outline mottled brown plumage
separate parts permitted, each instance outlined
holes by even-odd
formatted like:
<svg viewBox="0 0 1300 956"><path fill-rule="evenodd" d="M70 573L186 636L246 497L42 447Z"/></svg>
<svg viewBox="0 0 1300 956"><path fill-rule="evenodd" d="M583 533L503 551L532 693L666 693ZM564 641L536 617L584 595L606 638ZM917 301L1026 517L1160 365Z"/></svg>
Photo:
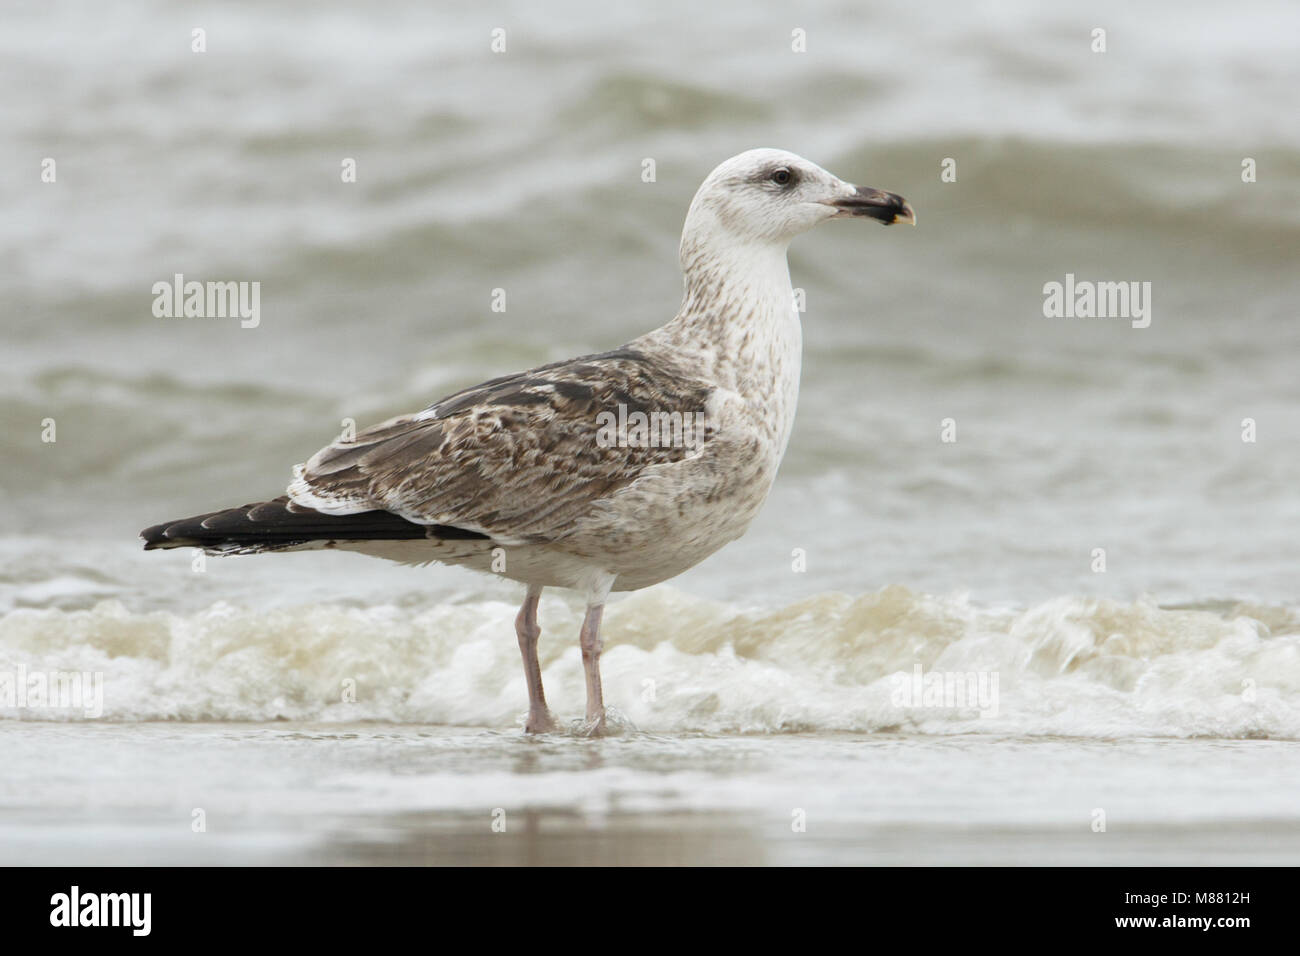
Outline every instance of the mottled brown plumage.
<svg viewBox="0 0 1300 956"><path fill-rule="evenodd" d="M395 418L325 447L300 468L290 489L294 499L328 513L347 514L380 508L415 522L448 525L479 532L505 544L542 544L564 539L593 504L635 481L647 466L676 462L700 452L713 436L707 429L696 447L605 447L595 440L599 413L619 410L692 414L704 411L712 389L664 356L648 356L631 348L555 363L488 382L451 395L418 414Z"/></svg>

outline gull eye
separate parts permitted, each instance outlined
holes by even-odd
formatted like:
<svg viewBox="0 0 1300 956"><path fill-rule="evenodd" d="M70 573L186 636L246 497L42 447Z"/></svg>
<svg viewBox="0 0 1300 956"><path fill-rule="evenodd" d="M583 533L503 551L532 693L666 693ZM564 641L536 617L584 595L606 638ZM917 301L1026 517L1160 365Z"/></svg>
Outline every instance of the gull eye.
<svg viewBox="0 0 1300 956"><path fill-rule="evenodd" d="M770 177L773 182L779 185L784 186L789 185L793 180L793 175L789 169L783 167L775 170Z"/></svg>

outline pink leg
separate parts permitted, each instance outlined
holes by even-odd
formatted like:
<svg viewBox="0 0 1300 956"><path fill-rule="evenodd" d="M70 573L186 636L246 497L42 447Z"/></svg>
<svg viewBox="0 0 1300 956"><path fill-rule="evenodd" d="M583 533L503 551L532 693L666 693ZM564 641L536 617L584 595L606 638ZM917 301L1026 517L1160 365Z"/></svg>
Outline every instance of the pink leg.
<svg viewBox="0 0 1300 956"><path fill-rule="evenodd" d="M525 727L526 733L543 733L555 730L555 723L550 714L545 700L540 667L537 654L537 645L541 630L537 620L537 608L542 588L530 588L516 619L516 632L523 661L529 697L529 714Z"/></svg>
<svg viewBox="0 0 1300 956"><path fill-rule="evenodd" d="M603 611L603 603L588 607L580 634L580 642L586 679L587 695L586 724L583 732L590 736L602 735L606 730L605 713L599 667L599 659L603 644L599 632Z"/></svg>

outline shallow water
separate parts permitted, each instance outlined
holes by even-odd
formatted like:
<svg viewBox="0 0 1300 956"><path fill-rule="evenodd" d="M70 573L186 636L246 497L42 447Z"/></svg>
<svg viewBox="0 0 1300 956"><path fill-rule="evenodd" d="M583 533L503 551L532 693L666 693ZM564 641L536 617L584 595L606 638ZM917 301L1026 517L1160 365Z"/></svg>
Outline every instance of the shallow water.
<svg viewBox="0 0 1300 956"><path fill-rule="evenodd" d="M6 724L0 726L8 767L0 792L0 850L12 864L281 863L326 864L891 864L1201 865L1294 863L1300 844L1293 794L1300 781L1295 743L1261 741L1094 740L1002 737L923 738L886 734L719 736L633 734L597 741L561 736L533 740L505 732L349 724ZM80 759L90 747L100 756L88 766Z"/></svg>
<svg viewBox="0 0 1300 956"><path fill-rule="evenodd" d="M954 4L939 17L905 4L716 7L487 4L454 23L417 5L205 5L11 4L0 39L0 162L16 173L0 178L0 463L0 756L8 769L2 844L21 858L343 862L374 859L854 861L1029 861L1058 856L1085 861L1295 861L1294 741L1300 740L1300 605L1298 598L1300 127L1292 121L1300 8L1280 2L1239 2L1223 17L1189 16L1181 4ZM364 426L490 376L618 344L670 318L681 295L675 244L690 194L718 160L755 145L787 146L849 179L905 194L919 214L916 230L835 223L794 243L791 276L807 296L800 414L773 498L746 537L665 587L621 599L607 614L606 694L631 729L617 741L518 740L524 693L511 626L519 589L453 569L396 568L341 554L193 561L188 553L141 554L135 532L163 519L269 497L349 416ZM261 321L155 318L151 286L175 275L261 282ZM1152 283L1151 323L1043 318L1043 285L1066 277ZM577 606L549 591L541 607L548 697L566 720L582 709ZM61 672L101 681L99 698L20 703L16 679L57 680ZM985 690L986 701L906 699L916 669ZM189 835L187 780L238 826ZM484 806L521 807L527 839L507 842L480 827ZM789 834L789 805L817 807L828 829ZM1090 833L1088 811L1120 807L1106 836ZM208 53L189 52L193 26L209 30ZM508 29L507 54L487 49L496 25ZM1088 50L1093 27L1108 29L1107 53ZM357 159L358 182L340 183L342 158ZM57 183L39 182L43 157L57 159ZM1241 182L1242 158L1257 161L1258 182ZM807 53L790 51L793 28L807 30ZM956 159L957 181L939 181L943 158Z"/></svg>

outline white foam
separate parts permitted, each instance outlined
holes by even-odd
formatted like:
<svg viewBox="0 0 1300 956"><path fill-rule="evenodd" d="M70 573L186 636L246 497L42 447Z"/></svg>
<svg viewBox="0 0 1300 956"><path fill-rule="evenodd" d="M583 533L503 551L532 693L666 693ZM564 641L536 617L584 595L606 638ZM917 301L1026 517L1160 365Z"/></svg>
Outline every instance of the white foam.
<svg viewBox="0 0 1300 956"><path fill-rule="evenodd" d="M1023 610L977 607L964 597L935 597L893 587L861 596L822 594L775 610L744 611L661 586L610 606L603 666L607 700L641 731L732 733L901 730L926 734L979 733L1112 737L1125 735L1300 738L1300 614L1286 608L1165 609L1150 603L1061 597ZM109 720L367 720L508 728L518 724L527 704L513 631L514 605L492 600L413 611L389 606L362 609L320 604L262 612L219 603L195 615L132 612L115 600L84 611L18 609L0 618L0 673L67 671L104 673L103 718ZM585 696L577 641L581 610L552 597L543 601L541 652L549 702L562 718L579 716ZM910 706L899 691L913 682L919 663L923 674L997 677L996 715L974 706ZM11 706L0 694L0 717L84 721L81 708Z"/></svg>

